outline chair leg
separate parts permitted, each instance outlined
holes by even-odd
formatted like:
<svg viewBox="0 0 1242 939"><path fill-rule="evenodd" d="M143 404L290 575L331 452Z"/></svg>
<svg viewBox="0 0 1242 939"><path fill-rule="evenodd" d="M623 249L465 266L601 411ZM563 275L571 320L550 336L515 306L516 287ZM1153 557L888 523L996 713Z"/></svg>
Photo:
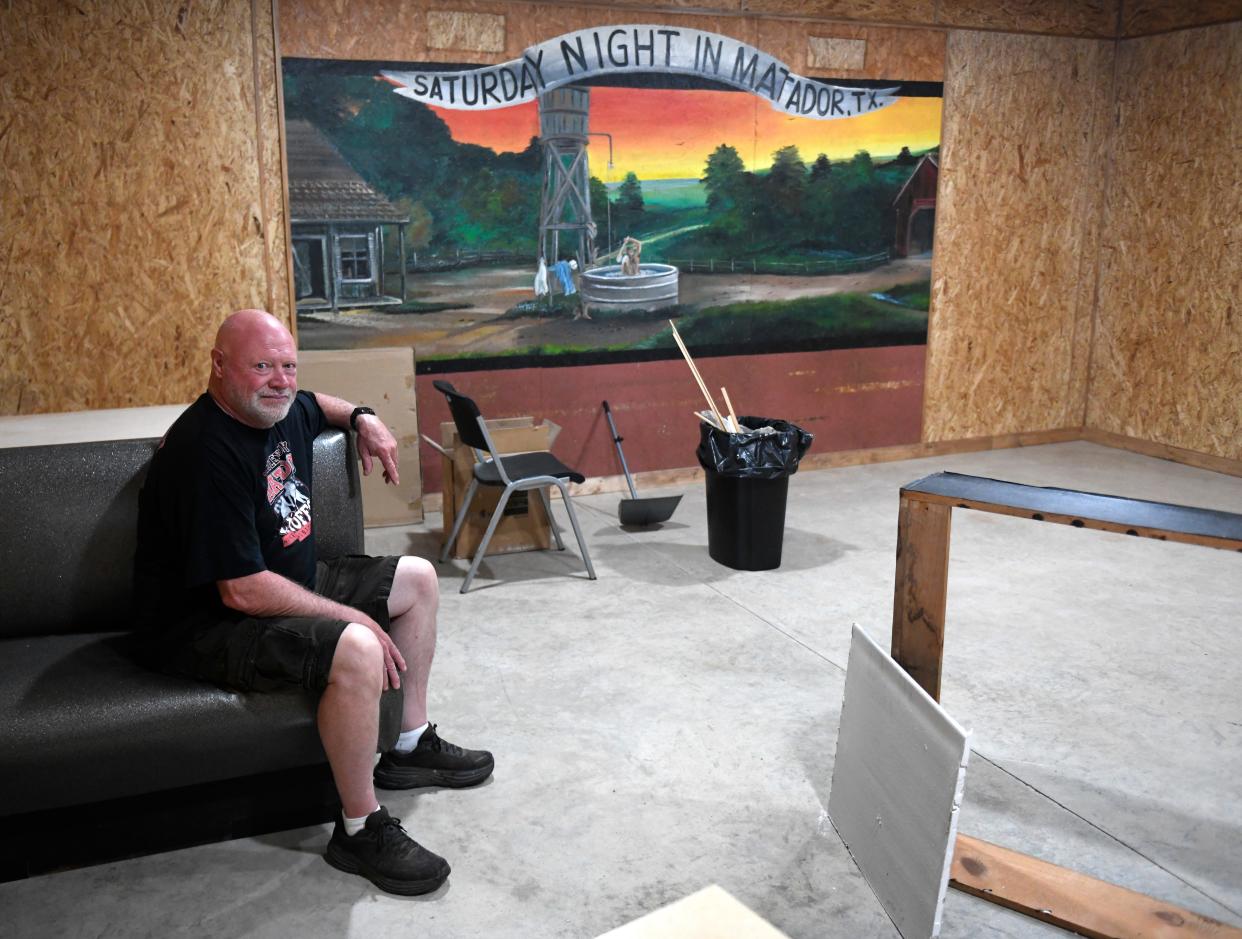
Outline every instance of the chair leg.
<svg viewBox="0 0 1242 939"><path fill-rule="evenodd" d="M581 531L571 499L564 483L559 481L557 485L561 492L563 501L580 548L583 560L590 579L595 580L596 576L583 535Z"/></svg>
<svg viewBox="0 0 1242 939"><path fill-rule="evenodd" d="M543 505L548 523L556 544L557 550L562 551L566 549L552 514L550 500L547 487L542 487L537 490Z"/></svg>
<svg viewBox="0 0 1242 939"><path fill-rule="evenodd" d="M454 543L463 525L473 497L478 488L478 481L472 478L457 515L450 535L443 546L440 556L440 561L444 562L448 560L451 547Z"/></svg>
<svg viewBox="0 0 1242 939"><path fill-rule="evenodd" d="M492 515L487 528L474 557L459 592L463 594L467 591L472 580L484 556L489 543L502 517L508 500L513 490L513 485L505 487L499 498L497 505Z"/></svg>

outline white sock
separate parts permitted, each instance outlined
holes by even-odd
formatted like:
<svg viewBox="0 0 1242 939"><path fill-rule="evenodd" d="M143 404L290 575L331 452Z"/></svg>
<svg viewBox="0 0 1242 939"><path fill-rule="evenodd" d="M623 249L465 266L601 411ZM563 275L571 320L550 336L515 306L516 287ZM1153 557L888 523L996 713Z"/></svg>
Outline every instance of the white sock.
<svg viewBox="0 0 1242 939"><path fill-rule="evenodd" d="M399 736L394 748L395 752L404 754L412 751L423 734L429 727L429 723L424 723L420 727L402 732Z"/></svg>
<svg viewBox="0 0 1242 939"><path fill-rule="evenodd" d="M371 812L359 818L351 818L346 816L342 810L342 818L345 830L346 836L353 836L363 829L367 818L375 812L379 811L380 806L377 805Z"/></svg>

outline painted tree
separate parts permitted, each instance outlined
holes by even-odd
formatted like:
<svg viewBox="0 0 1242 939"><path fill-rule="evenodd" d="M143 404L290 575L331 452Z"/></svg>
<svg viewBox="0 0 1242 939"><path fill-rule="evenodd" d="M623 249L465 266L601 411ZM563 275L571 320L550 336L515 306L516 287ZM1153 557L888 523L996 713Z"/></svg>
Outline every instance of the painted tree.
<svg viewBox="0 0 1242 939"><path fill-rule="evenodd" d="M597 227L596 243L597 249L608 250L610 245L612 218L607 188L604 182L592 175L589 180L589 197L592 215L592 219Z"/></svg>
<svg viewBox="0 0 1242 939"><path fill-rule="evenodd" d="M644 209L644 201L640 181L634 172L628 172L618 189L618 194L615 203L623 212L636 215L641 214Z"/></svg>
<svg viewBox="0 0 1242 939"><path fill-rule="evenodd" d="M736 205L738 196L745 184L745 165L736 149L729 145L721 144L708 157L702 182L707 194L707 207L714 212L726 212Z"/></svg>
<svg viewBox="0 0 1242 939"><path fill-rule="evenodd" d="M744 256L753 242L756 219L756 207L761 200L756 177L746 170L738 151L730 145L721 144L709 155L702 180L706 193L710 221L701 236L732 255Z"/></svg>
<svg viewBox="0 0 1242 939"><path fill-rule="evenodd" d="M778 150L773 155L773 164L765 180L766 213L774 223L787 226L793 231L800 226L805 210L807 171L796 146L789 145Z"/></svg>
<svg viewBox="0 0 1242 939"><path fill-rule="evenodd" d="M643 221L644 207L641 183L635 172L628 172L618 189L616 197L613 201L612 220L614 242L619 242L624 235L637 235Z"/></svg>

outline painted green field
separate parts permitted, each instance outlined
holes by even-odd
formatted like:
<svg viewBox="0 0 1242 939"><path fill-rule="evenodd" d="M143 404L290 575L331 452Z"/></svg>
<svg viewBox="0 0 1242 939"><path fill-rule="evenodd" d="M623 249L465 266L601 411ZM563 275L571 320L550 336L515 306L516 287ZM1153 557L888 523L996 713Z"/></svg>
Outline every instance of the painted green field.
<svg viewBox="0 0 1242 939"><path fill-rule="evenodd" d="M927 312L883 301L864 294L847 293L780 301L749 301L702 309L678 320L678 330L689 346L736 347L740 349L751 343L799 345L803 343L848 338L861 344L874 344L878 342L906 343L925 340L928 318ZM666 328L633 346L640 349L675 348L670 328Z"/></svg>

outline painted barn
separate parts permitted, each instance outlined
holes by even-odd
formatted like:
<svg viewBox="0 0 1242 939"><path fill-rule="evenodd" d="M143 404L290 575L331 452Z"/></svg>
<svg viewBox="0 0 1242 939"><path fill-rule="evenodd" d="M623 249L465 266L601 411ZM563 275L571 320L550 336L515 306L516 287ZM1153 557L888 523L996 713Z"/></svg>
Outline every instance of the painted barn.
<svg viewBox="0 0 1242 939"><path fill-rule="evenodd" d="M405 294L405 227L410 218L362 179L337 150L310 121L290 119L286 126L292 247L297 311L305 311L400 304ZM393 297L386 292L383 263L385 230L396 232L401 260L399 294Z"/></svg>
<svg viewBox="0 0 1242 939"><path fill-rule="evenodd" d="M895 220L893 250L893 257L905 257L931 252L933 243L935 224L936 190L939 169L936 157L929 152L919 160L893 202Z"/></svg>

